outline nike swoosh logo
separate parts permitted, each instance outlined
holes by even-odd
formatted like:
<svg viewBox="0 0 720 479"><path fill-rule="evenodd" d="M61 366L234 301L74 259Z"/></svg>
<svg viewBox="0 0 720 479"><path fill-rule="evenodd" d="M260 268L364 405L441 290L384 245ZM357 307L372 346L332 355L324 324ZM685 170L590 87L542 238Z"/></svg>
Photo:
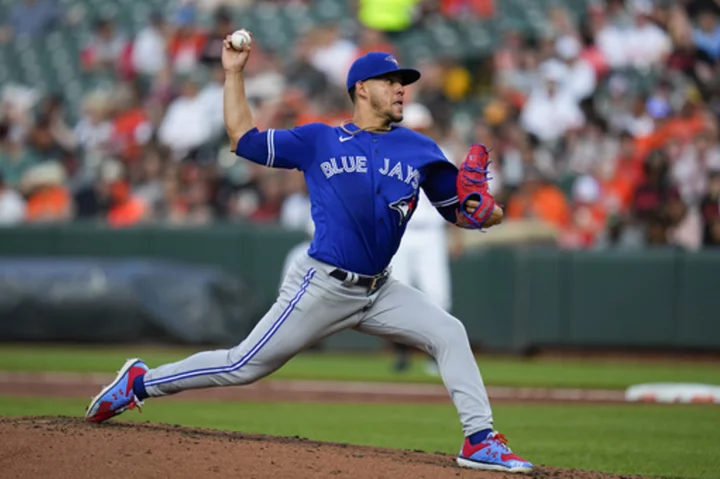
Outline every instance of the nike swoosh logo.
<svg viewBox="0 0 720 479"><path fill-rule="evenodd" d="M343 142L345 142L354 138L353 136L350 136L346 137L339 137L339 141L342 143Z"/></svg>

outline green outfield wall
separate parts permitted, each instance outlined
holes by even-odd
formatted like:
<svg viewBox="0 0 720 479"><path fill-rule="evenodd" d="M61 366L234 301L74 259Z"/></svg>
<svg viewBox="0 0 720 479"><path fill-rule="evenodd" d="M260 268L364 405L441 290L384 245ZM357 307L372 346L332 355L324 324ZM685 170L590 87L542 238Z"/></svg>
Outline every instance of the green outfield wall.
<svg viewBox="0 0 720 479"><path fill-rule="evenodd" d="M452 265L453 313L465 323L473 345L487 349L519 352L542 346L630 347L720 349L720 252L689 253L673 250L626 252L562 252L550 249L516 248L494 248L469 252ZM250 284L266 309L276 296L286 252L304 239L303 233L291 233L273 227L262 228L239 225L222 225L199 229L149 227L117 230L91 225L0 229L0 256L15 258L150 258L213 266ZM382 341L353 332L346 332L324 341L321 345L328 348L376 349L383 346Z"/></svg>

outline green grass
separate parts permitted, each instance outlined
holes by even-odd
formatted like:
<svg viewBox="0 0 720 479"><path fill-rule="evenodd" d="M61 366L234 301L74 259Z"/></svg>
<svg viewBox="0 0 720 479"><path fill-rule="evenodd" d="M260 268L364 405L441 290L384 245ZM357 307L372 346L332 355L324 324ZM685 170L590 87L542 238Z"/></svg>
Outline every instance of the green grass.
<svg viewBox="0 0 720 479"><path fill-rule="evenodd" d="M495 405L495 426L507 435L515 451L538 464L624 474L637 474L654 477L717 478L720 470L720 427L720 407L695 405ZM445 405L362 405L283 403L201 403L157 400L148 402L142 414L127 413L122 420L157 422L285 436L299 436L322 441L335 441L402 449L418 449L430 452L458 453L461 433L454 407ZM86 404L85 400L18 398L0 397L0 414L7 416L38 415L59 415L80 416Z"/></svg>
<svg viewBox="0 0 720 479"><path fill-rule="evenodd" d="M487 385L518 386L605 388L623 389L633 384L648 382L694 382L720 385L720 368L715 364L663 363L587 360L558 360L486 357L480 356L477 361ZM184 358L198 350L121 347L50 347L1 345L0 350L0 371L28 371L113 372L129 357L141 357L152 367ZM440 383L440 379L426 375L422 368L424 360L418 356L407 374L397 374L391 371L393 356L377 354L341 354L303 353L272 375L272 379L298 379Z"/></svg>

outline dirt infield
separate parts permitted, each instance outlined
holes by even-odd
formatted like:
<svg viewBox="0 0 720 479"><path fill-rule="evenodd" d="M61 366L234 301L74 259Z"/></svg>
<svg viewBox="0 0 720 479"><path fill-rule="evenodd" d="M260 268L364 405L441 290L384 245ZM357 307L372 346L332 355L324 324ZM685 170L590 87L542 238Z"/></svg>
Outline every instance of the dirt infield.
<svg viewBox="0 0 720 479"><path fill-rule="evenodd" d="M415 477L432 479L454 478L519 479L517 475L468 470L456 467L453 456L311 441L300 438L286 438L186 428L175 426L115 422L94 426L74 417L0 418L0 468L3 478L69 478L126 477L190 479L219 477L260 478L345 478L370 479ZM531 475L522 477L562 479L627 479L641 476L624 476L539 466Z"/></svg>
<svg viewBox="0 0 720 479"><path fill-rule="evenodd" d="M518 478L514 475L467 470L456 467L453 456L318 442L297 438L286 438L185 428L176 426L114 422L102 425L92 425L76 418L0 418L0 468L3 477L92 478L122 469L122 477L194 478L230 476L246 478L402 478L415 476L421 478ZM163 400L352 402L373 403L450 403L448 393L442 385L366 383L280 380L261 382L247 386L189 391ZM0 395L88 398L113 379L113 375L57 373L16 373L0 372ZM492 401L622 402L622 391L524 388L488 388ZM540 467L529 477L561 479L597 479L629 477L583 471Z"/></svg>
<svg viewBox="0 0 720 479"><path fill-rule="evenodd" d="M180 395L168 397L167 400L244 401L345 402L378 403L451 403L446 389L441 385L324 381L268 380L244 386L185 391ZM111 382L115 376L100 374L47 373L20 373L0 372L0 395L72 397L89 397L94 395L105 385ZM617 403L624 402L624 391L612 390L558 389L550 388L488 387L488 393L492 402L568 402Z"/></svg>

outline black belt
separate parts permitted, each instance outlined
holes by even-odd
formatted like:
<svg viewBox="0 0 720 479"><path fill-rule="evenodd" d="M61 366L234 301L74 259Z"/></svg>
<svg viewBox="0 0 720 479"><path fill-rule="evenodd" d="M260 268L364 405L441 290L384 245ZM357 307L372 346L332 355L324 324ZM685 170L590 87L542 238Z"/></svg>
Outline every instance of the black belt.
<svg viewBox="0 0 720 479"><path fill-rule="evenodd" d="M341 281L346 284L350 284L368 288L371 292L375 291L385 284L385 283L389 277L389 272L386 270L379 274L374 276L365 276L349 272L339 269L334 269L328 274L331 276Z"/></svg>

